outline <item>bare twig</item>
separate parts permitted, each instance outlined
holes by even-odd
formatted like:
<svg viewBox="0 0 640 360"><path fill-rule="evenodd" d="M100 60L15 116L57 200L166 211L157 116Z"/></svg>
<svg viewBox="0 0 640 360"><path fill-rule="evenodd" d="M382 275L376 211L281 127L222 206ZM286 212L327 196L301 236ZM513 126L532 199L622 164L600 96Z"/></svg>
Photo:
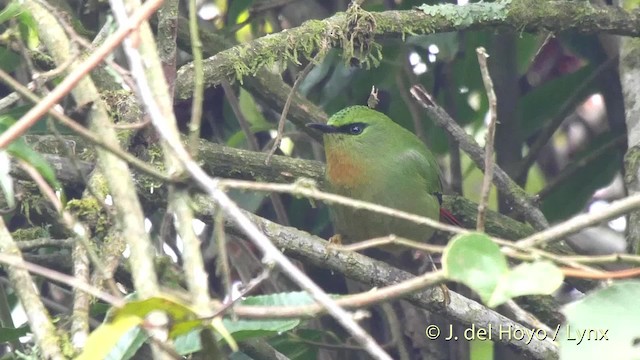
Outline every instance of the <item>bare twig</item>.
<svg viewBox="0 0 640 360"><path fill-rule="evenodd" d="M201 128L204 85L204 78L202 46L198 32L198 22L196 0L189 0L189 26L193 59L194 74L193 97L192 96L191 118L189 124L189 141L190 151L193 157L197 159L199 141Z"/></svg>
<svg viewBox="0 0 640 360"><path fill-rule="evenodd" d="M548 333L552 333L553 331L547 325L543 323L537 318L532 314L528 312L521 307L513 300L508 300L505 305L514 315L516 319L520 322L528 325L532 328L538 329L542 329Z"/></svg>
<svg viewBox="0 0 640 360"><path fill-rule="evenodd" d="M218 210L214 216L214 229L213 236L214 236L218 251L217 257L216 272L222 279L222 283L225 290L225 295L232 299L232 293L231 272L227 250L226 236L224 226L224 213Z"/></svg>
<svg viewBox="0 0 640 360"><path fill-rule="evenodd" d="M262 229L276 247L286 249L288 254L305 259L305 263L317 265L327 269L343 273L353 279L374 286L387 286L391 284L398 284L414 277L410 274L394 268L384 263L353 252L346 253L333 251L328 248L326 241L307 234L294 228L285 228L247 212L248 217ZM461 324L488 327L488 323L523 328L519 324L487 308L452 291L449 291L451 302L449 306L443 306L443 294L438 287L432 287L405 295L404 299L421 308L443 315ZM498 327L494 324L492 332L495 339L535 358L553 358L552 354L557 354L557 348L552 342L535 339L531 342L521 341L498 336ZM244 231L234 222L228 221L227 226L231 228L233 233L239 233ZM237 315L241 316L242 308L236 307ZM267 313L262 317L269 317Z"/></svg>
<svg viewBox="0 0 640 360"><path fill-rule="evenodd" d="M433 120L456 138L461 147L481 170L484 170L484 162L485 156L484 152L474 140L436 103L421 85L414 85L411 89L411 94L427 111ZM536 229L541 230L549 226L546 219L539 209L534 206L532 201L527 193L520 187L498 166L494 164L494 182L498 189L511 201L518 206L518 210L523 213L526 218Z"/></svg>
<svg viewBox="0 0 640 360"><path fill-rule="evenodd" d="M596 213L589 213L578 215L568 220L543 231L539 232L521 240L516 243L519 247L524 248L538 246L551 241L579 231L579 230L619 216L640 208L640 194L634 194L620 200L613 202L605 209Z"/></svg>
<svg viewBox="0 0 640 360"><path fill-rule="evenodd" d="M237 297L234 298L232 293L228 291L228 299L230 300L224 302L220 307L215 308L213 315L204 319L212 319L221 315L225 313L229 309L233 308L235 304L239 301L243 299L243 297L249 294L270 276L272 270L272 266L266 266L263 270L258 276L254 278L247 284L245 288L241 290Z"/></svg>
<svg viewBox="0 0 640 360"><path fill-rule="evenodd" d="M625 143L627 139L625 134L617 137L611 140L592 152L588 155L582 158L577 161L573 161L566 166L558 175L549 181L548 181L546 185L537 195L541 200L545 198L579 170L594 161L607 152Z"/></svg>
<svg viewBox="0 0 640 360"><path fill-rule="evenodd" d="M174 137L164 125L164 120L155 105L155 99L149 98L148 108L154 127L188 172L199 185L210 197L233 221L237 223L254 243L264 254L264 262L273 262L282 268L284 272L309 293L321 304L326 307L329 313L352 334L355 338L367 351L374 359L392 359L389 355L378 345L372 337L363 330L361 326L357 324L350 314L340 307L317 285L310 279L285 256L273 244L223 191L219 185L219 180L210 178L197 163L192 160L189 154L178 139Z"/></svg>
<svg viewBox="0 0 640 360"><path fill-rule="evenodd" d="M93 249L87 228L70 213L64 208L60 200L57 196L54 191L44 178L32 165L20 160L19 165L34 181L43 194L53 205L59 213L66 228L75 235L76 240L84 249L94 264L98 272L100 272L108 282L111 291L115 294L119 293L116 285L112 278L106 274L105 268L100 258Z"/></svg>
<svg viewBox="0 0 640 360"><path fill-rule="evenodd" d="M375 212L411 221L419 224L426 225L435 229L455 233L469 233L471 230L445 224L429 218L394 209L388 207L329 193L323 192L315 188L314 184L310 184L303 181L291 184L265 183L240 180L226 179L219 179L218 184L222 189L231 188L268 192L277 192L288 193L322 201L344 205L360 209L364 209Z"/></svg>
<svg viewBox="0 0 640 360"><path fill-rule="evenodd" d="M88 294L109 304L119 308L125 305L124 299L110 294L96 287L81 281L69 275L35 264L24 261L21 257L6 253L0 253L0 262L9 266L19 268L65 285L82 290Z"/></svg>
<svg viewBox="0 0 640 360"><path fill-rule="evenodd" d="M253 151L260 151L260 147L254 135L251 130L250 125L240 108L239 101L233 90L229 81L225 80L221 82L224 93L231 108L237 120L239 125L245 136L249 149Z"/></svg>
<svg viewBox="0 0 640 360"><path fill-rule="evenodd" d="M55 360L61 360L65 358L63 355L59 345L61 340L59 338L47 311L42 303L36 290L37 288L31 276L24 268L25 262L19 249L5 225L4 220L0 216L0 262L9 265L3 268L8 272L11 285L25 310L28 318L31 330L35 336L36 342L41 351L44 358ZM11 262L6 261L8 258Z"/></svg>
<svg viewBox="0 0 640 360"><path fill-rule="evenodd" d="M487 65L487 59L489 56L483 46L476 49L479 64L489 103L489 114L490 118L487 130L485 144L484 173L480 198L478 206L477 225L477 230L483 233L485 224L485 212L493 180L494 162L494 142L497 119L497 101L492 82Z"/></svg>
<svg viewBox="0 0 640 360"><path fill-rule="evenodd" d="M61 98L72 90L76 84L94 68L120 44L125 37L135 30L140 24L153 14L154 11L162 4L162 0L151 0L144 3L131 17L127 26L122 26L101 46L94 51L81 63L72 70L59 85L32 108L13 125L0 135L0 148L5 148L11 142L23 134L56 104Z"/></svg>
<svg viewBox="0 0 640 360"><path fill-rule="evenodd" d="M42 247L47 247L68 248L72 246L75 241L72 239L62 239L40 238L42 239L22 240L17 243L20 250L24 251Z"/></svg>
<svg viewBox="0 0 640 360"><path fill-rule="evenodd" d="M303 70L298 76L295 81L288 96L282 111L280 119L278 123L278 127L276 137L274 141L273 145L267 156L265 160L265 164L269 165L271 158L280 145L281 141L287 114L289 110L294 94L296 93L299 86L308 74L313 68L315 59L312 59L306 66Z"/></svg>
<svg viewBox="0 0 640 360"><path fill-rule="evenodd" d="M409 248L423 251L431 253L440 253L444 250L443 246L434 245L402 238L392 235L388 235L388 236L366 240L346 245L329 244L328 248L338 251L361 251L370 248L393 244L394 245L400 245Z"/></svg>
<svg viewBox="0 0 640 360"><path fill-rule="evenodd" d="M403 219L432 227L439 230L461 234L471 233L470 230L457 227L438 222L432 219L416 215L368 202L357 200L342 196L323 192L308 184L302 182L291 184L285 184L254 182L239 180L223 179L218 181L221 188L233 188L266 192L282 192L319 200L329 203L334 203L359 209L363 209ZM568 260L558 255L534 248L520 246L518 243L494 237L492 241L507 248L502 250L506 255L516 258L523 258L518 252L526 252L533 256L546 258L560 264L583 270L582 275L586 272L594 274L605 274L605 272L587 266L580 263ZM438 252L440 248L422 244L417 244L412 241L392 236L384 238L373 239L346 246L334 247L339 251L353 251L375 246L391 243L402 245L412 248L424 250L430 252Z"/></svg>
<svg viewBox="0 0 640 360"><path fill-rule="evenodd" d="M135 168L148 175L164 182L174 182L170 177L160 172L134 156L123 150L118 146L105 141L95 134L64 114L61 113L54 108L51 108L47 110L49 114L83 138L97 146L110 152ZM23 97L35 104L39 103L43 100L13 78L0 68L0 80L1 80Z"/></svg>
<svg viewBox="0 0 640 360"><path fill-rule="evenodd" d="M399 298L411 293L435 286L446 280L442 271L436 272L431 272L380 288L376 288L357 294L343 296L335 300L339 306L349 308L360 308L367 307ZM235 307L238 316L242 317L259 318L278 318L315 317L326 312L326 308L319 304L309 304L311 305L287 306L278 307L274 306L246 306L240 305ZM224 304L221 305L216 302L215 306L218 313L224 308Z"/></svg>
<svg viewBox="0 0 640 360"><path fill-rule="evenodd" d="M571 110L575 107L577 102L584 98L584 92L601 73L617 62L617 56L614 56L601 63L594 71L587 76L577 88L573 89L571 95L561 106L557 113L541 130L533 144L529 148L528 152L522 160L515 177L517 179L523 178L536 160L540 152L558 128L563 122Z"/></svg>
<svg viewBox="0 0 640 360"><path fill-rule="evenodd" d="M336 320L348 330L351 334L367 351L374 359L392 359L378 344L374 339L361 328L348 312L343 309L299 269L271 243L269 239L248 219L231 199L218 187L218 181L211 179L198 167L193 165L187 163L188 169L213 200L245 231L248 236L264 254L266 262L272 261L278 264L288 276L308 292L333 315Z"/></svg>
<svg viewBox="0 0 640 360"><path fill-rule="evenodd" d="M221 84L230 106L235 115L247 141L248 146L250 150L258 152L260 149L257 140L251 130L249 123L240 108L239 101L234 92L230 84L226 79ZM290 223L283 203L281 197L276 194L270 194L269 196L271 201L279 223L286 225ZM265 158L268 159L269 155Z"/></svg>

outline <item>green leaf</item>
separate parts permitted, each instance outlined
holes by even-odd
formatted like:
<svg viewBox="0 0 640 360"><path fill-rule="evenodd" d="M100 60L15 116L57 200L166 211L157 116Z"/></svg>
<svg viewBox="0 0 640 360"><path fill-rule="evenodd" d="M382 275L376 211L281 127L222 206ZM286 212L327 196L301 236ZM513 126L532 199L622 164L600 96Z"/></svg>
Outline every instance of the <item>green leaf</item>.
<svg viewBox="0 0 640 360"><path fill-rule="evenodd" d="M295 331L295 334L289 333L279 335L269 340L269 343L277 350L283 354L289 359L294 360L316 359L318 354L319 347L311 344L321 342L325 339L326 331L322 331L313 329L301 329Z"/></svg>
<svg viewBox="0 0 640 360"><path fill-rule="evenodd" d="M562 284L563 274L555 265L546 261L520 264L512 269L509 269L506 257L501 253L500 249L487 235L480 233L457 235L447 246L443 254L443 269L447 278L462 283L475 291L486 305L490 307L496 307L517 296L539 294L551 294Z"/></svg>
<svg viewBox="0 0 640 360"><path fill-rule="evenodd" d="M547 35L532 34L522 33L516 43L517 48L516 55L517 68L520 75L525 74L528 70L536 54L544 42Z"/></svg>
<svg viewBox="0 0 640 360"><path fill-rule="evenodd" d="M249 6L253 3L253 0L237 0L231 2L227 11L227 24L235 24L240 14L244 11L248 10Z"/></svg>
<svg viewBox="0 0 640 360"><path fill-rule="evenodd" d="M112 322L103 324L91 333L81 354L75 360L80 360L103 359L109 354L124 335L143 322L144 318L131 314L125 314L118 316Z"/></svg>
<svg viewBox="0 0 640 360"><path fill-rule="evenodd" d="M20 4L16 1L11 1L0 13L0 24L1 24L10 19L17 17L22 11Z"/></svg>
<svg viewBox="0 0 640 360"><path fill-rule="evenodd" d="M552 263L547 261L540 261L531 263L522 263L515 267L501 278L497 288L492 297L486 304L490 307L495 307L511 299L519 296L537 294L551 294L561 286L564 278L563 274L559 268Z"/></svg>
<svg viewBox="0 0 640 360"><path fill-rule="evenodd" d="M31 14L25 11L19 14L19 21L20 19L19 27L21 35L24 41L29 49L36 49L40 44L38 32L37 24L35 20Z"/></svg>
<svg viewBox="0 0 640 360"><path fill-rule="evenodd" d="M133 327L120 338L105 358L105 360L124 360L131 359L145 342L149 336L138 327Z"/></svg>
<svg viewBox="0 0 640 360"><path fill-rule="evenodd" d="M258 107L252 95L241 87L239 91L238 100L240 107L242 113L251 126L253 132L255 132L254 128L267 129L274 128L274 125L268 122L264 117L261 111L259 111Z"/></svg>
<svg viewBox="0 0 640 360"><path fill-rule="evenodd" d="M9 342L17 340L21 337L27 335L30 330L29 326L24 326L17 328L12 328L0 327L0 343Z"/></svg>
<svg viewBox="0 0 640 360"><path fill-rule="evenodd" d="M638 341L640 337L640 309L637 304L640 297L640 282L636 280L616 282L608 287L589 294L581 300L566 306L562 311L566 316L566 323L561 327L558 337L560 345L560 359L602 359L613 358L617 360L638 359L640 352Z"/></svg>
<svg viewBox="0 0 640 360"><path fill-rule="evenodd" d="M485 303L492 298L501 277L508 273L509 269L505 256L501 253L500 249L487 235L480 233L472 233L457 236L450 241L443 254L443 269L447 278L456 281L458 281L470 287L482 298Z"/></svg>
<svg viewBox="0 0 640 360"><path fill-rule="evenodd" d="M192 331L188 333L177 336L174 341L174 345L177 352L181 355L187 355L201 350L202 348L200 333L203 329L198 329Z"/></svg>
<svg viewBox="0 0 640 360"><path fill-rule="evenodd" d="M22 160L34 167L54 190L62 191L62 186L55 176L55 172L43 156L28 145L24 139L24 137L20 137L8 145L7 152L12 156ZM14 117L9 113L0 115L0 133L5 131L16 122Z"/></svg>
<svg viewBox="0 0 640 360"><path fill-rule="evenodd" d="M528 137L543 126L544 123L558 116L566 117L569 112L574 110L573 106L565 109L565 113L560 114L561 108L568 99L576 95L575 92L583 83L595 69L594 66L588 65L572 73L567 74L547 82L531 91L521 98L518 104L519 118L521 121L521 135L523 139ZM592 79L578 94L578 101L595 92L595 79Z"/></svg>
<svg viewBox="0 0 640 360"><path fill-rule="evenodd" d="M300 323L300 319L266 320L244 320L242 319L235 321L225 318L223 322L228 331L233 334L234 339L239 341L250 338L273 335L296 328ZM287 306L306 305L313 304L314 300L305 292L291 292L289 293L282 293L249 297L239 303L243 305L268 306Z"/></svg>
<svg viewBox="0 0 640 360"><path fill-rule="evenodd" d="M225 318L224 321L225 326L233 335L234 339L239 341L250 338L276 335L295 328L301 323L301 319L263 320L246 320L232 321ZM288 293L282 293L249 297L241 302L242 305L269 306L278 306L276 307L307 305L315 303L313 299L307 292L292 292Z"/></svg>
<svg viewBox="0 0 640 360"><path fill-rule="evenodd" d="M9 49L4 47L0 47L0 69L1 69L8 73L12 72L20 65L22 60L20 56L16 53Z"/></svg>
<svg viewBox="0 0 640 360"><path fill-rule="evenodd" d="M581 211L597 189L607 185L620 169L623 155L619 148L611 148L594 156L600 149L615 138L615 134L607 132L597 136L590 142L585 150L574 156L571 160L572 164L581 165L572 175L559 184L550 192L545 197L541 205L541 209L549 221L557 221L568 218ZM583 160L592 157L587 163L581 164Z"/></svg>

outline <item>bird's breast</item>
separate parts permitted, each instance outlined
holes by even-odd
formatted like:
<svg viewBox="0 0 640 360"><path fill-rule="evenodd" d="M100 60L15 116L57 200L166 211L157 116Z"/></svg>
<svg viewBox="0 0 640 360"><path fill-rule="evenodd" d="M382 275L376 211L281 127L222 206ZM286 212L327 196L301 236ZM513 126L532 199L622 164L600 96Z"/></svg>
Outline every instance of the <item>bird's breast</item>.
<svg viewBox="0 0 640 360"><path fill-rule="evenodd" d="M366 184L367 180L367 175L363 164L355 159L347 152L339 150L333 150L326 153L327 159L327 178L333 187L337 188L352 189Z"/></svg>

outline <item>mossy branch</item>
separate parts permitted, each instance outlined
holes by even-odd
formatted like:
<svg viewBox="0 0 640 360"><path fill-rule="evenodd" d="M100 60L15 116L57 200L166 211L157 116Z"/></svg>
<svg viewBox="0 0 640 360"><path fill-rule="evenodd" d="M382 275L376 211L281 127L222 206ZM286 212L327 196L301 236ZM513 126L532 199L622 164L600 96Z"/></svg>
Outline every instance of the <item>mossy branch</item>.
<svg viewBox="0 0 640 360"><path fill-rule="evenodd" d="M215 86L223 79L242 79L248 75L255 75L261 68L288 60L295 62L302 58L310 59L319 52L324 52L329 47L341 47L347 61L353 56L367 64L377 61L379 48L374 40L383 37L403 37L407 35L426 34L495 27L510 28L516 31L547 31L555 33L570 30L583 33L605 33L632 36L640 36L640 12L629 12L614 6L595 7L585 1L561 1L514 0L497 3L476 3L463 6L445 4L430 6L424 5L418 9L369 13L359 9L338 14L323 20L311 20L298 27L267 36L227 49L204 61L205 77L205 86ZM176 87L176 99L190 98L193 81L193 64L188 64L179 69Z"/></svg>

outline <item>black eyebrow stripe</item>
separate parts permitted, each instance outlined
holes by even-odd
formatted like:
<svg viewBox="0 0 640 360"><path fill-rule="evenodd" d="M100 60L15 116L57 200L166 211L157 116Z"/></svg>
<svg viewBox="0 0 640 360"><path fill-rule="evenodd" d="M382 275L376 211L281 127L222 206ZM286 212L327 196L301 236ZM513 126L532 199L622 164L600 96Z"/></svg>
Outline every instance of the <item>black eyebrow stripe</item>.
<svg viewBox="0 0 640 360"><path fill-rule="evenodd" d="M360 122L353 122L355 123L351 123L343 125L340 126L336 129L338 133L342 133L346 134L351 135L349 129L350 127L354 125L358 125L362 127L363 129L367 127L369 125L368 124Z"/></svg>

